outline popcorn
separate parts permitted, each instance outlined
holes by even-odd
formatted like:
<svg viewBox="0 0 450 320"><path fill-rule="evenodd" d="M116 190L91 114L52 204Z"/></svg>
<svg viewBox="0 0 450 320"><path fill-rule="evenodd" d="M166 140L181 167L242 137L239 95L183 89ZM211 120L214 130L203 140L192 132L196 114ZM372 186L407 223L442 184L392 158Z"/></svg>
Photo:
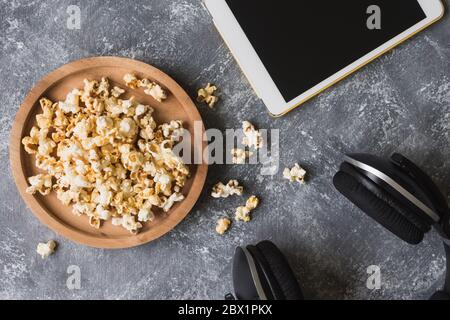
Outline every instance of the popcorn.
<svg viewBox="0 0 450 320"><path fill-rule="evenodd" d="M29 177L27 181L31 184L30 185L26 190L26 192L30 194L34 194L38 192L43 195L47 195L51 192L52 184L52 178L50 175L44 174L37 174L39 175Z"/></svg>
<svg viewBox="0 0 450 320"><path fill-rule="evenodd" d="M122 119L119 125L119 132L122 136L127 137L132 137L136 135L136 123L133 119L129 118L125 118L123 119Z"/></svg>
<svg viewBox="0 0 450 320"><path fill-rule="evenodd" d="M123 78L124 82L125 82L126 86L132 89L137 89L139 86L139 81L135 75L131 74L125 74Z"/></svg>
<svg viewBox="0 0 450 320"><path fill-rule="evenodd" d="M138 221L142 222L153 221L155 217L153 213L150 209L146 208L141 208L138 214Z"/></svg>
<svg viewBox="0 0 450 320"><path fill-rule="evenodd" d="M181 191L190 173L188 168L173 151L174 141L183 134L184 129L181 121L175 120L158 126L152 115L154 110L149 106L141 104L133 97L125 100L119 98L126 91L118 87L111 88L107 79L103 77L100 81L92 80L84 80L83 89L75 89L69 92L64 101L54 103L46 98L40 100L42 113L36 116L37 125L31 128L30 134L21 140L26 152L35 155L37 168L45 172L28 178L29 186L25 191L31 194L40 193L47 196L53 189L58 199L65 205L72 205L72 212L78 216L87 216L90 226L99 229L104 221L112 221L113 225L120 226L133 233L137 233L144 223L154 220L153 207L169 212L176 202L184 200ZM144 87L150 90L162 100L162 89L158 89L156 84L146 79L139 80L132 75L125 75L124 79L128 86L137 88Z"/></svg>
<svg viewBox="0 0 450 320"><path fill-rule="evenodd" d="M306 183L305 182L306 170L300 167L298 163L296 163L292 169L286 168L283 172L283 176L284 178L289 180L292 182L296 181L302 184Z"/></svg>
<svg viewBox="0 0 450 320"><path fill-rule="evenodd" d="M240 206L236 209L235 214L235 220L237 221L241 221L248 222L251 220L250 211L247 207L243 206Z"/></svg>
<svg viewBox="0 0 450 320"><path fill-rule="evenodd" d="M174 193L170 195L170 196L164 203L162 207L164 212L168 212L172 207L175 203L175 202L179 202L183 200L184 198L185 197L181 194L177 193Z"/></svg>
<svg viewBox="0 0 450 320"><path fill-rule="evenodd" d="M115 86L111 91L111 95L116 98L119 98L124 92L125 94L125 90L119 87Z"/></svg>
<svg viewBox="0 0 450 320"><path fill-rule="evenodd" d="M244 135L243 142L244 145L249 147L253 147L256 149L261 148L263 145L263 139L261 133L257 130L255 128L250 122L246 121L244 121L242 125Z"/></svg>
<svg viewBox="0 0 450 320"><path fill-rule="evenodd" d="M74 89L66 96L66 100L63 102L58 102L58 107L62 112L66 114L69 113L75 114L79 112L80 110L79 102L80 98L79 91L78 89Z"/></svg>
<svg viewBox="0 0 450 320"><path fill-rule="evenodd" d="M252 195L247 201L246 204L246 208L248 208L250 210L254 210L259 204L259 200L256 196Z"/></svg>
<svg viewBox="0 0 450 320"><path fill-rule="evenodd" d="M121 226L132 233L137 233L140 228L142 228L142 224L136 221L134 216L129 214L126 214L122 216Z"/></svg>
<svg viewBox="0 0 450 320"><path fill-rule="evenodd" d="M239 182L236 180L231 180L225 185L220 182L215 185L212 190L211 196L215 198L227 198L235 194L241 196L243 193L243 187L239 186Z"/></svg>
<svg viewBox="0 0 450 320"><path fill-rule="evenodd" d="M54 240L50 240L46 243L39 243L37 246L36 252L40 255L41 255L42 259L44 259L48 257L52 254L54 253L56 247L56 243Z"/></svg>
<svg viewBox="0 0 450 320"><path fill-rule="evenodd" d="M237 148L235 148L231 150L232 160L233 164L245 164L247 158L251 157L253 154L252 152Z"/></svg>
<svg viewBox="0 0 450 320"><path fill-rule="evenodd" d="M251 219L251 214L250 216L251 211L255 209L259 204L259 200L256 196L252 196L246 201L246 205L238 207L235 212L235 219L236 221L240 221L249 222Z"/></svg>
<svg viewBox="0 0 450 320"><path fill-rule="evenodd" d="M159 102L161 102L167 98L166 92L164 91L160 85L154 82L150 83L152 84L147 85L146 90L145 88L144 93L151 96L156 100Z"/></svg>
<svg viewBox="0 0 450 320"><path fill-rule="evenodd" d="M101 222L99 217L93 216L89 216L89 222L90 226L91 226L96 229L99 229L100 227Z"/></svg>
<svg viewBox="0 0 450 320"><path fill-rule="evenodd" d="M144 88L144 93L151 96L160 103L168 97L164 89L158 84L147 79L143 79L139 80L135 75L131 74L126 74L123 79L125 82L126 86L132 89Z"/></svg>
<svg viewBox="0 0 450 320"><path fill-rule="evenodd" d="M229 228L231 224L231 220L227 218L222 218L217 221L216 232L221 235L223 235Z"/></svg>
<svg viewBox="0 0 450 320"><path fill-rule="evenodd" d="M173 120L169 123L168 123L161 125L161 127L163 134L165 138L168 138L173 141L178 141L180 137L182 137L184 130L183 126L182 121L177 121Z"/></svg>
<svg viewBox="0 0 450 320"><path fill-rule="evenodd" d="M214 94L218 87L214 86L212 86L209 82L206 87L198 90L198 94L197 101L200 102L205 102L210 108L214 108L215 104L218 102L219 98L216 96Z"/></svg>

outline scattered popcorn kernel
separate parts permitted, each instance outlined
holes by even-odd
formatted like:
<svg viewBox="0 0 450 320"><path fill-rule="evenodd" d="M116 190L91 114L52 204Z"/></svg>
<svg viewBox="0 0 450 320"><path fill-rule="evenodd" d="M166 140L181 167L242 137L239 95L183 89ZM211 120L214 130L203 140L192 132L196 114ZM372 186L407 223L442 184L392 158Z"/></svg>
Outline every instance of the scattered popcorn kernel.
<svg viewBox="0 0 450 320"><path fill-rule="evenodd" d="M307 171L300 167L298 163L296 163L292 169L286 168L283 172L283 176L284 178L289 180L292 182L296 181L304 185Z"/></svg>
<svg viewBox="0 0 450 320"><path fill-rule="evenodd" d="M263 139L261 134L260 131L256 130L254 126L249 122L248 121L244 121L242 125L244 135L243 142L244 145L249 147L253 147L256 149L261 148L263 145Z"/></svg>
<svg viewBox="0 0 450 320"><path fill-rule="evenodd" d="M223 235L229 228L231 224L231 220L227 218L222 218L217 221L216 232L221 235Z"/></svg>
<svg viewBox="0 0 450 320"><path fill-rule="evenodd" d="M209 82L206 87L198 90L198 94L197 101L200 102L205 102L210 108L214 108L214 107L218 100L218 97L214 95L215 91L217 90L217 86L212 86Z"/></svg>
<svg viewBox="0 0 450 320"><path fill-rule="evenodd" d="M213 187L211 195L215 198L227 198L235 194L241 196L243 193L243 187L238 184L240 183L236 180L231 180L225 185L220 182L218 183Z"/></svg>
<svg viewBox="0 0 450 320"><path fill-rule="evenodd" d="M64 101L54 103L45 97L40 100L42 112L36 116L37 126L32 127L29 135L21 140L26 152L35 155L36 167L45 172L28 178L29 186L26 193L47 195L54 191L58 199L65 205L71 205L73 213L78 216L87 216L89 224L94 228L100 229L103 221L112 221L113 225L122 227L134 234L142 228L142 224L155 218L151 207L159 208L168 213L175 203L183 200L182 189L190 174L189 169L173 151L174 142L184 131L182 121L176 120L158 125L152 115L154 110L149 106L141 104L133 97L126 100L118 98L126 92L122 88L110 86L108 79L104 78L100 80L83 80L83 89L74 89L69 92ZM128 87L152 89L156 99L164 99L165 93L160 86L146 79L140 80L133 75L129 74L123 77Z"/></svg>
<svg viewBox="0 0 450 320"><path fill-rule="evenodd" d="M247 158L250 158L253 154L252 152L241 149L235 148L231 150L232 160L233 164L245 164Z"/></svg>
<svg viewBox="0 0 450 320"><path fill-rule="evenodd" d="M255 209L258 205L259 203L259 199L255 196L251 196L246 202L246 206L241 206L236 209L235 216L235 220L240 221L249 222L251 219L251 214L250 216L251 211Z"/></svg>
<svg viewBox="0 0 450 320"><path fill-rule="evenodd" d="M48 257L52 254L54 253L56 247L56 243L54 240L50 240L46 243L40 243L38 244L36 252L44 259Z"/></svg>
<svg viewBox="0 0 450 320"><path fill-rule="evenodd" d="M250 211L246 206L241 206L237 208L235 212L235 220L237 221L241 221L248 222L251 220Z"/></svg>
<svg viewBox="0 0 450 320"><path fill-rule="evenodd" d="M253 195L248 199L246 203L246 207L250 210L254 210L259 204L259 199L255 196Z"/></svg>

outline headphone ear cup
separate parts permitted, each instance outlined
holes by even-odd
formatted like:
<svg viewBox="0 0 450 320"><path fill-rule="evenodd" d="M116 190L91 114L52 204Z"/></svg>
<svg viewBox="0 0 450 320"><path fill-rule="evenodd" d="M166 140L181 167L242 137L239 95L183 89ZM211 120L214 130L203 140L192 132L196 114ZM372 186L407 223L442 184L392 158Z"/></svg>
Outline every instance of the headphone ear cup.
<svg viewBox="0 0 450 320"><path fill-rule="evenodd" d="M450 294L447 293L442 291L438 291L429 299L432 300L437 300L450 301Z"/></svg>
<svg viewBox="0 0 450 320"><path fill-rule="evenodd" d="M253 281L252 276L250 269L249 263L245 254L242 248L238 247L235 252L233 260L232 276L233 280L233 285L236 297L240 300L258 300L259 298L255 285Z"/></svg>
<svg viewBox="0 0 450 320"><path fill-rule="evenodd" d="M396 210L389 202L398 202L393 199L387 199L388 196L382 196L383 191L372 182L354 169L355 172L348 173L341 170L334 177L333 182L337 190L368 215L398 237L411 244L419 244L423 239L425 233L398 211L401 206L399 202ZM377 194L374 193L357 180L360 179L367 179L367 183L371 184L373 190L379 190ZM408 211L405 207L404 212ZM356 174L360 176L355 177Z"/></svg>
<svg viewBox="0 0 450 320"><path fill-rule="evenodd" d="M292 270L289 265L287 260L280 250L270 241L262 241L256 245L256 247L264 257L268 264L274 277L276 280L286 299L287 300L302 300L304 299L302 291Z"/></svg>

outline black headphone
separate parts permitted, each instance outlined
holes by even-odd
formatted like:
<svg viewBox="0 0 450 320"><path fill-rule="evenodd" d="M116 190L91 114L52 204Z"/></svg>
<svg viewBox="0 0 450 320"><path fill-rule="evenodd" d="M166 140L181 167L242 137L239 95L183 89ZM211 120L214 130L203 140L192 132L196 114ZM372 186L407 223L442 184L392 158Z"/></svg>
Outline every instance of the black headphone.
<svg viewBox="0 0 450 320"><path fill-rule="evenodd" d="M446 199L428 175L404 156L397 153L387 160L368 154L352 154L346 155L338 173L334 177L333 182L337 190L368 215L401 239L411 244L419 244L425 235L433 225L443 238L447 257L447 277L444 291L435 294L432 299L450 299L450 211Z"/></svg>
<svg viewBox="0 0 450 320"><path fill-rule="evenodd" d="M237 247L233 260L233 284L236 297L239 300L303 300L303 294L294 274L285 257L277 247L271 241L262 241L255 246L251 245L244 247ZM224 298L229 299L235 299L229 294Z"/></svg>

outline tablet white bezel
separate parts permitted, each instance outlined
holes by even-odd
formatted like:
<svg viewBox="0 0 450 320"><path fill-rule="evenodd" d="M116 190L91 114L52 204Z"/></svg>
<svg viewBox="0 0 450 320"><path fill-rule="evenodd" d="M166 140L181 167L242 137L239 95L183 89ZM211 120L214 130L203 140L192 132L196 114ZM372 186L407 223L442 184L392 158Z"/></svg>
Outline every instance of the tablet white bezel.
<svg viewBox="0 0 450 320"><path fill-rule="evenodd" d="M420 22L338 72L300 95L296 98L290 101L285 100L242 29L225 0L204 0L205 4L212 16L215 24L258 96L262 99L273 116L280 116L295 108L346 77L417 33L440 19L444 14L445 9L441 0L417 0L426 14L426 18Z"/></svg>

